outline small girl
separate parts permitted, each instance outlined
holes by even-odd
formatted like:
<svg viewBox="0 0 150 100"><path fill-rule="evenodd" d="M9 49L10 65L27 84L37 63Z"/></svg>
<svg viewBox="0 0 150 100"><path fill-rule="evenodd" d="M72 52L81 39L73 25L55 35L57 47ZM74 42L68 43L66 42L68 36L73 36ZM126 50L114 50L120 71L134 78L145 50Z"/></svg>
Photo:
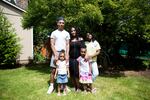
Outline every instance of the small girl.
<svg viewBox="0 0 150 100"><path fill-rule="evenodd" d="M66 95L66 85L68 82L68 77L70 76L69 69L69 64L65 59L65 51L63 50L61 50L59 54L59 58L56 62L56 66L57 66L55 74L54 78L55 76L56 80L57 84L58 82L58 94L56 95L61 96L61 87L63 87L63 95Z"/></svg>
<svg viewBox="0 0 150 100"><path fill-rule="evenodd" d="M88 92L88 91L92 92L92 75L91 66L89 61L85 59L86 51L86 47L87 46L83 45L80 50L80 55L82 56L79 56L77 60L79 63L79 81L81 84L83 88L84 92Z"/></svg>

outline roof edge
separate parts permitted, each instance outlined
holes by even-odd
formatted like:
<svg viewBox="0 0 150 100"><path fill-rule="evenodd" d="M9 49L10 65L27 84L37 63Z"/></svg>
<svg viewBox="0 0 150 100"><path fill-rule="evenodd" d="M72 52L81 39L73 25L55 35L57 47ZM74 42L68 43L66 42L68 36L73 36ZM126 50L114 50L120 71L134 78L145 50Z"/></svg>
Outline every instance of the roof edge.
<svg viewBox="0 0 150 100"><path fill-rule="evenodd" d="M27 12L25 10L13 4L6 0L1 0L4 2L10 5L19 10L23 12Z"/></svg>

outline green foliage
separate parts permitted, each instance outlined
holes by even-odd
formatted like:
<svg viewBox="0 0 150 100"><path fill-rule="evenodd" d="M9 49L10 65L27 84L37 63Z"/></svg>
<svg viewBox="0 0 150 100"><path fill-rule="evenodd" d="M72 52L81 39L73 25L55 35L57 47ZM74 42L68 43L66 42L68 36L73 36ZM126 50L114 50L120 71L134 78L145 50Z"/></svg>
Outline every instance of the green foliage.
<svg viewBox="0 0 150 100"><path fill-rule="evenodd" d="M146 69L149 69L150 67L150 61L148 60L143 60L142 62L145 67L146 65Z"/></svg>
<svg viewBox="0 0 150 100"><path fill-rule="evenodd" d="M34 45L38 46L42 46L40 45L43 44L47 41L49 30L45 29L41 27L36 27L34 30L33 41L34 39L33 43L34 41Z"/></svg>
<svg viewBox="0 0 150 100"><path fill-rule="evenodd" d="M66 23L66 27L64 28L69 29L71 25L72 26L76 26L80 28L81 29L81 33L85 34L87 32L93 32L96 36L102 47L103 48L108 51L113 48L116 53L118 53L121 45L121 43L127 43L128 49L128 55L132 56L136 56L141 51L139 50L143 47L145 43L150 43L150 8L149 10L150 5L150 1L148 0L31 0L31 1L28 8L26 13L24 14L22 22L23 22L23 27L26 28L30 28L33 26L35 30L34 33L34 44L36 45L40 45L45 39L47 34L52 32L56 27L56 17L61 16L65 17Z"/></svg>
<svg viewBox="0 0 150 100"><path fill-rule="evenodd" d="M29 8L27 9L27 13L24 14L23 21L23 27L25 28L29 28L33 26L35 27L39 26L43 26L46 28L51 28L53 29L55 27L56 19L59 16L64 16L66 20L67 25L66 27L73 24L80 25L82 26L80 27L88 27L88 25L83 23L86 19L86 21L90 21L97 22L94 24L101 24L103 21L103 16L102 16L100 8L96 5L98 5L98 1L93 0L90 2L88 2L84 0L48 0L34 0L36 1L31 1L30 5L29 3Z"/></svg>
<svg viewBox="0 0 150 100"><path fill-rule="evenodd" d="M101 26L101 25L103 21L103 17L100 9L98 5L99 1L91 0L90 1L86 0L31 0L31 3L30 1L29 6L26 13L23 16L23 21L22 19L23 27L26 28L32 28L30 27L34 26L34 45L41 45L47 37L46 37L48 33L52 32L55 28L56 30L56 18L60 16L61 16L65 17L66 23L66 27L67 31L70 27L74 25L80 27L81 30L82 28L82 33L85 33L86 31L95 30L95 28L99 28L96 26Z"/></svg>
<svg viewBox="0 0 150 100"><path fill-rule="evenodd" d="M19 40L19 39L16 34L12 28L10 23L9 23L7 19L3 14L1 9L0 12L0 65L5 64L14 64L16 61L16 59L20 51L21 47L19 43L18 44Z"/></svg>
<svg viewBox="0 0 150 100"><path fill-rule="evenodd" d="M44 55L40 54L42 53L36 52L34 54L34 63L41 63L46 61L46 58L42 56Z"/></svg>

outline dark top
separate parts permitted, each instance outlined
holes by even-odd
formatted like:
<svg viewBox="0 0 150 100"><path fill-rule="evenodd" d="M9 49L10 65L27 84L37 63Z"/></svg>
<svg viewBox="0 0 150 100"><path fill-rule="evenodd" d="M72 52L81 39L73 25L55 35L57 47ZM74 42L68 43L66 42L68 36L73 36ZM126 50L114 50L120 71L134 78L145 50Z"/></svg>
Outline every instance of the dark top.
<svg viewBox="0 0 150 100"><path fill-rule="evenodd" d="M70 54L70 59L77 59L80 55L80 48L83 43L83 40L80 41L80 40L76 41L71 41L70 44L70 49L69 56Z"/></svg>
<svg viewBox="0 0 150 100"><path fill-rule="evenodd" d="M69 68L71 77L77 77L77 79L79 75L78 71L79 72L78 66L78 62L77 59L80 55L80 48L83 43L84 43L83 40L78 40L76 41L70 41L70 48L69 57L70 55L69 64Z"/></svg>

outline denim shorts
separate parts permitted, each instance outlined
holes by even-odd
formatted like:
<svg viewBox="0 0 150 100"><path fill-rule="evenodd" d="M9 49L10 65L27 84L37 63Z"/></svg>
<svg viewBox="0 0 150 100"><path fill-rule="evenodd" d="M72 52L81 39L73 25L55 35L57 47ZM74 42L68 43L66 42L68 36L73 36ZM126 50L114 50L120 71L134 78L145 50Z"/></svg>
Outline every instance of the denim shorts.
<svg viewBox="0 0 150 100"><path fill-rule="evenodd" d="M58 74L57 77L57 81L55 82L60 83L67 83L68 81L68 79L67 74L63 74L63 75Z"/></svg>
<svg viewBox="0 0 150 100"><path fill-rule="evenodd" d="M56 68L56 66L54 62L55 58L53 53L51 59L50 63L50 67L55 68ZM59 53L60 53L60 51L56 51Z"/></svg>

